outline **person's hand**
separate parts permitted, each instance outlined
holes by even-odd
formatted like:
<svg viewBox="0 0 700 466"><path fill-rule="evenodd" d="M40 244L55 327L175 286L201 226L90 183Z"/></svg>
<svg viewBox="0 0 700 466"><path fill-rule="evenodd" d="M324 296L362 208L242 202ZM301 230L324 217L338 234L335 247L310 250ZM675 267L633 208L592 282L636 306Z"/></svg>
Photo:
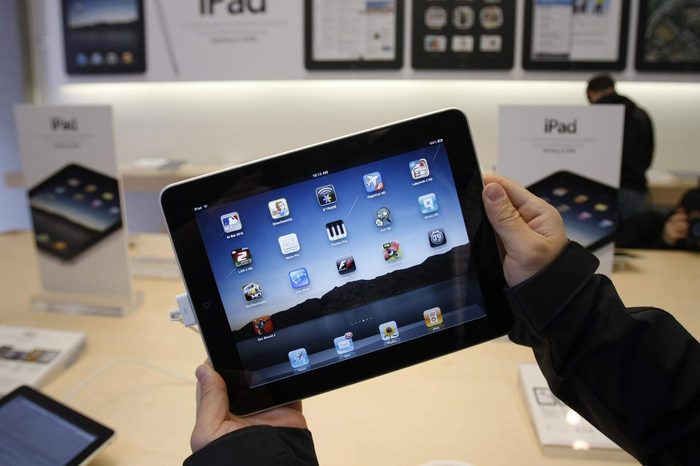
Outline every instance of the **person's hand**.
<svg viewBox="0 0 700 466"><path fill-rule="evenodd" d="M197 451L216 439L226 434L242 428L254 425L270 425L280 427L307 428L306 420L303 415L301 402L295 402L285 406L271 409L266 411L245 417L239 417L232 414L229 409L229 402L225 383L223 379L213 368L207 359L202 365L198 366L195 373L197 380L197 400L196 423L190 438L190 442L193 453Z"/></svg>
<svg viewBox="0 0 700 466"><path fill-rule="evenodd" d="M567 243L567 239L562 219L556 209L515 182L503 177L487 176L483 178L485 186L482 195L487 216L503 246L504 275L508 285L512 287L526 280L548 265L556 258Z"/></svg>
<svg viewBox="0 0 700 466"><path fill-rule="evenodd" d="M663 242L670 246L674 246L679 240L687 239L689 232L689 225L688 216L683 208L679 207L674 214L669 217L664 226L664 229L662 233L662 238Z"/></svg>

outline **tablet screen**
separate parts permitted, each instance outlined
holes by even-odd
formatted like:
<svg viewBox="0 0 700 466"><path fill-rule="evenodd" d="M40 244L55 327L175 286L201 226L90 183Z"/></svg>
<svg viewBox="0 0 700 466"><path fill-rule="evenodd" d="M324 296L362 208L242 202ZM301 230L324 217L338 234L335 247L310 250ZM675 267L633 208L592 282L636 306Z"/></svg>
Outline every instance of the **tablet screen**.
<svg viewBox="0 0 700 466"><path fill-rule="evenodd" d="M122 226L121 210L118 183L116 179L79 165L69 164L36 186L32 188L29 194L36 244L40 250L65 261L71 260Z"/></svg>
<svg viewBox="0 0 700 466"><path fill-rule="evenodd" d="M552 205L558 210L563 219L568 237L590 250L593 251L613 241L618 223L617 198L617 190L611 186L605 185L595 180L567 171L559 171L539 181L528 187L531 192Z"/></svg>
<svg viewBox="0 0 700 466"><path fill-rule="evenodd" d="M368 162L335 171L321 171L295 183L272 187L262 193L195 208L195 217L231 331L231 342L235 346L250 387L255 387L393 346L486 316L479 283L469 266L470 236L465 224L445 142L439 138L399 153L386 154Z"/></svg>
<svg viewBox="0 0 700 466"><path fill-rule="evenodd" d="M0 462L17 466L32 466L68 464L95 441L97 437L27 398L21 395L14 397L0 406Z"/></svg>

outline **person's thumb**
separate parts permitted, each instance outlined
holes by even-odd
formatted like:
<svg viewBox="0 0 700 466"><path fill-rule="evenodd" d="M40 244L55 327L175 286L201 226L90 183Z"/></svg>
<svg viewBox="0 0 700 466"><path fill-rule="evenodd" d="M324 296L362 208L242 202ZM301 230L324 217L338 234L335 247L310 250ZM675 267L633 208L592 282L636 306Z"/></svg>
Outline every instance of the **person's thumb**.
<svg viewBox="0 0 700 466"><path fill-rule="evenodd" d="M218 425L229 412L229 403L225 382L209 363L204 363L197 367L195 374L198 382L197 387L197 424L204 426Z"/></svg>
<svg viewBox="0 0 700 466"><path fill-rule="evenodd" d="M505 190L499 183L490 183L485 186L482 195L485 209L487 216L495 231L498 235L503 243L507 251L528 233L530 229L512 203Z"/></svg>

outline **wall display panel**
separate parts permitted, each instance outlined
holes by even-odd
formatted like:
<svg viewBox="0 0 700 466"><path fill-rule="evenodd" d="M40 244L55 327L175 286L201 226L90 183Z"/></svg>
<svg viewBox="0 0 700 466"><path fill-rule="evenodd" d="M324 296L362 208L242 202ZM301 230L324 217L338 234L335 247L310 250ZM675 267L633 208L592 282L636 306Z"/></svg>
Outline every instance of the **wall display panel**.
<svg viewBox="0 0 700 466"><path fill-rule="evenodd" d="M671 71L700 71L700 0L641 0L639 16L635 69L642 70Z"/></svg>
<svg viewBox="0 0 700 466"><path fill-rule="evenodd" d="M403 64L403 0L305 0L305 65L307 69L400 69Z"/></svg>
<svg viewBox="0 0 700 466"><path fill-rule="evenodd" d="M509 69L513 68L515 15L515 0L413 0L412 65L414 69Z"/></svg>
<svg viewBox="0 0 700 466"><path fill-rule="evenodd" d="M625 68L626 62L627 34L628 28L629 0L528 0L525 5L525 16L523 46L523 69L559 70L621 70Z"/></svg>
<svg viewBox="0 0 700 466"><path fill-rule="evenodd" d="M66 72L70 75L103 74L143 73L146 69L144 16L143 0L62 0L62 10L65 64Z"/></svg>

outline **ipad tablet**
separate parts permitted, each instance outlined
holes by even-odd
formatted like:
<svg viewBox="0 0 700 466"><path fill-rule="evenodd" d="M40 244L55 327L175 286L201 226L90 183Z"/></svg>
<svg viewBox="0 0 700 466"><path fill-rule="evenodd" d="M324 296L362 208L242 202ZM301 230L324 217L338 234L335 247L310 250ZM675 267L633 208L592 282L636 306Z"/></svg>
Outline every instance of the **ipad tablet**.
<svg viewBox="0 0 700 466"><path fill-rule="evenodd" d="M513 322L502 290L505 284L494 234L486 218L481 200L482 182L466 118L457 110L446 110L356 134L165 187L161 195L162 208L184 278L211 361L227 382L233 413L246 414L330 390L426 360L505 334Z"/></svg>
<svg viewBox="0 0 700 466"><path fill-rule="evenodd" d="M550 175L528 187L531 192L557 208L563 218L567 234L570 238L590 250L594 251L613 241L618 226L617 195L617 189L581 175L567 171L560 171Z"/></svg>
<svg viewBox="0 0 700 466"><path fill-rule="evenodd" d="M143 0L101 0L97 1L73 0L62 0L65 67L68 75L144 73L146 69L145 46L144 8Z"/></svg>
<svg viewBox="0 0 700 466"><path fill-rule="evenodd" d="M53 465L75 466L85 464L113 437L114 431L27 386L21 386L0 400L0 463L18 466Z"/></svg>
<svg viewBox="0 0 700 466"><path fill-rule="evenodd" d="M115 231L122 227L122 219L118 183L116 179L77 164L68 164L28 191L36 244L39 250L65 262L70 261Z"/></svg>

